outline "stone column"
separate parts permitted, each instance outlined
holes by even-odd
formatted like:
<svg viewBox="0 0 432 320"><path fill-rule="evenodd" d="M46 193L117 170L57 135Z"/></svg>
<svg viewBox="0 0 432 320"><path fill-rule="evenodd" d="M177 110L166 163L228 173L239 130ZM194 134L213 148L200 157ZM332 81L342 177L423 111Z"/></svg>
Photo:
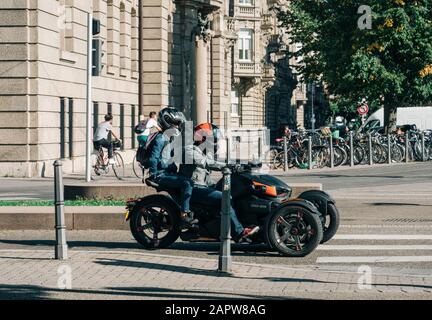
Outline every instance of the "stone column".
<svg viewBox="0 0 432 320"><path fill-rule="evenodd" d="M195 48L196 66L195 70L196 74L195 78L196 80L196 91L195 93L196 101L194 113L194 119L197 125L198 124L207 122L208 116L208 112L210 111L210 107L208 99L208 45L206 41L201 36L196 36L195 41Z"/></svg>

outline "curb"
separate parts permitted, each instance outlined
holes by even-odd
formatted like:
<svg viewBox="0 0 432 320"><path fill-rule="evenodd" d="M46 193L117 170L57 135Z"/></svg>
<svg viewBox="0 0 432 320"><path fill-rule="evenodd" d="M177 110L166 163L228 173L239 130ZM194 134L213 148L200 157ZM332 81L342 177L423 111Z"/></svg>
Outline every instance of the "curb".
<svg viewBox="0 0 432 320"><path fill-rule="evenodd" d="M66 226L68 230L129 230L129 223L124 221L125 206L96 206L92 207L76 206L69 206L65 208L65 214ZM0 230L50 230L54 228L55 224L55 207L42 207L38 206L28 207L14 207L0 207ZM313 189L316 190L322 190L322 185L310 183L308 184L289 184L293 189L293 196L294 198L304 191ZM95 188L101 188L96 185Z"/></svg>
<svg viewBox="0 0 432 320"><path fill-rule="evenodd" d="M129 230L129 223L124 222L124 217L125 207L114 207L102 206L100 207L65 207L65 214L66 228L69 230ZM50 230L55 228L55 207L0 207L0 230Z"/></svg>

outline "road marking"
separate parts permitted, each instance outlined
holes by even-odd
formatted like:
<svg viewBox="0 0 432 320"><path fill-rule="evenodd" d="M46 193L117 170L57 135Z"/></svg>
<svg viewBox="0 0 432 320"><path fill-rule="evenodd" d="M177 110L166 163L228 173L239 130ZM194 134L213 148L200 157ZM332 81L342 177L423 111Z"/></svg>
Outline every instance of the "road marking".
<svg viewBox="0 0 432 320"><path fill-rule="evenodd" d="M366 228L364 229L377 228L381 229L384 228L410 228L423 229L427 229L432 230L432 225L428 224L419 225L415 225L410 223L408 224L398 224L392 225L394 224L378 225L366 225L362 224L356 225L340 225L339 228Z"/></svg>
<svg viewBox="0 0 432 320"><path fill-rule="evenodd" d="M374 263L405 262L432 262L432 256L342 256L338 257L321 257L317 258L317 263Z"/></svg>
<svg viewBox="0 0 432 320"><path fill-rule="evenodd" d="M382 250L432 250L432 245L322 245L317 248L317 250L325 251L328 250L375 250L373 251Z"/></svg>
<svg viewBox="0 0 432 320"><path fill-rule="evenodd" d="M389 234L385 235L375 234L340 234L334 236L333 239L346 240L432 240L432 235L411 235Z"/></svg>

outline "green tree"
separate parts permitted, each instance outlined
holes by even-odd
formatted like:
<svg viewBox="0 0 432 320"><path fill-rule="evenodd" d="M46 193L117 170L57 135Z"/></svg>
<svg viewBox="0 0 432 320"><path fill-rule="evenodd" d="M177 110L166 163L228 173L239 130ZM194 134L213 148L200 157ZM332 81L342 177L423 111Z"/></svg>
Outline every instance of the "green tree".
<svg viewBox="0 0 432 320"><path fill-rule="evenodd" d="M290 2L287 10L279 13L280 23L291 31L291 42L303 44L300 50L291 55L302 57L305 65L299 69L307 81L322 81L326 83L331 94L335 95L336 99L356 101L367 96L370 104L384 105L384 122L387 130L395 130L397 107L426 104L432 102L432 0L379 0L299 0ZM372 25L368 26L369 18Z"/></svg>

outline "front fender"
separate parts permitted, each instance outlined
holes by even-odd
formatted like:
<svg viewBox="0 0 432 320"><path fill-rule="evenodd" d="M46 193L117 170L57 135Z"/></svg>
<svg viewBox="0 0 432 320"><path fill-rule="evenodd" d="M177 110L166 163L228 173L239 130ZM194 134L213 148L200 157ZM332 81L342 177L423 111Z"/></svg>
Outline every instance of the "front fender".
<svg viewBox="0 0 432 320"><path fill-rule="evenodd" d="M327 215L327 212L328 204L336 204L336 201L327 193L323 191L319 190L309 190L303 193L297 198L307 200L313 203L323 215Z"/></svg>
<svg viewBox="0 0 432 320"><path fill-rule="evenodd" d="M136 199L132 201L127 204L127 208L129 212L129 214L125 220L127 221L130 220L133 211L143 206L156 203L168 203L179 210L181 210L180 209L179 205L175 202L171 196L163 194L151 194L153 195L146 196L142 198Z"/></svg>
<svg viewBox="0 0 432 320"><path fill-rule="evenodd" d="M306 199L294 199L284 202L275 208L274 210L279 210L282 208L284 208L290 206L299 206L304 208L310 211L315 214L320 215L321 215L319 210L318 209L313 203Z"/></svg>

